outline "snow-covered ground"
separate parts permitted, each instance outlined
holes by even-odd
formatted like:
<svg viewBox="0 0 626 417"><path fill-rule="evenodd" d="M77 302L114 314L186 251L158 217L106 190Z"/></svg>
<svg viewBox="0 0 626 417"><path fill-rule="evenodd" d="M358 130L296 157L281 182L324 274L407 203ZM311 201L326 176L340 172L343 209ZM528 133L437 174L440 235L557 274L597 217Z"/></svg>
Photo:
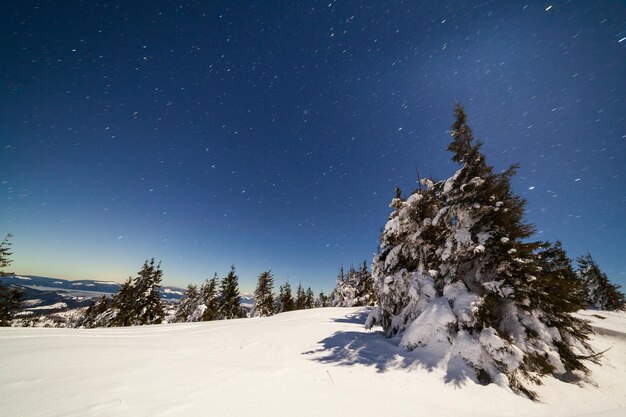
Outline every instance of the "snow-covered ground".
<svg viewBox="0 0 626 417"><path fill-rule="evenodd" d="M42 310L61 309L67 307L67 303L59 302L57 303L45 306L33 307L28 308L28 310Z"/></svg>
<svg viewBox="0 0 626 417"><path fill-rule="evenodd" d="M605 354L602 367L591 364L592 380L579 384L568 384L549 377L538 391L541 401L535 402L513 394L495 385L481 386L458 375L450 381L444 368L416 353L404 352L378 332L363 330L364 317L360 308L326 308L285 313L268 318L101 329L0 328L0 416L242 416L464 416L626 416L626 317L623 313L583 312L600 330L592 340L598 350L611 349Z"/></svg>

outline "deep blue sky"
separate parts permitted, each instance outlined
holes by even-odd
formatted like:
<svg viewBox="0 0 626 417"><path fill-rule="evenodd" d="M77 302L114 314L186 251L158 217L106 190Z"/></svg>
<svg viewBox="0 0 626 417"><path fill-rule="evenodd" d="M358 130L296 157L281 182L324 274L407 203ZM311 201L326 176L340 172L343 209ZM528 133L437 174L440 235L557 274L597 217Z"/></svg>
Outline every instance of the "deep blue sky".
<svg viewBox="0 0 626 417"><path fill-rule="evenodd" d="M528 200L527 219L538 228L537 240L561 239L571 258L589 251L613 280L626 285L626 4L622 1L525 2L505 1L308 2L106 1L22 1L3 4L0 19L1 42L0 159L0 233L14 233L14 271L23 274L121 280L137 271L148 256L162 260L166 284L183 285L226 272L235 263L243 291L252 291L259 273L271 267L279 284L287 280L327 291L333 287L338 266L372 260L396 185L408 192L415 188L415 173L447 179L457 168L446 151L454 101L463 102L490 163L500 170L515 162L522 164L513 189Z"/></svg>

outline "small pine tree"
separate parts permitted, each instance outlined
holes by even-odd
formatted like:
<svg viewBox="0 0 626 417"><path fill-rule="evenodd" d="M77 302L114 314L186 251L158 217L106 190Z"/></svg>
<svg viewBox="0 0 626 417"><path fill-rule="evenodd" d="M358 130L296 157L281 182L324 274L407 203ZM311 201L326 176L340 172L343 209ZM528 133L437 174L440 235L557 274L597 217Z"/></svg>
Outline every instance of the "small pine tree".
<svg viewBox="0 0 626 417"><path fill-rule="evenodd" d="M557 329L568 329L560 332L565 336L562 340L555 339L553 342L560 359L568 371L579 371L586 372L586 367L582 364L579 352L583 350L591 350L588 340L593 331L588 322L576 318L570 314L585 307L585 293L582 281L578 277L560 241L553 243L544 243L538 253L538 263L540 267L529 298L536 300L536 307L542 312L546 326ZM556 367L550 367L549 372L555 372Z"/></svg>
<svg viewBox="0 0 626 417"><path fill-rule="evenodd" d="M153 257L149 262L145 261L143 266L135 279L133 287L136 296L135 309L135 315L136 319L134 324L140 325L161 323L165 315L159 292L163 273L160 267L160 263L155 265L155 261Z"/></svg>
<svg viewBox="0 0 626 417"><path fill-rule="evenodd" d="M220 317L223 319L232 319L241 317L240 294L238 284L238 277L235 272L235 268L232 264L231 270L223 280L222 279L220 290Z"/></svg>
<svg viewBox="0 0 626 417"><path fill-rule="evenodd" d="M254 304L251 313L251 317L259 317L270 316L274 314L274 305L273 286L274 284L273 277L270 271L264 271L259 276L257 286L254 293Z"/></svg>
<svg viewBox="0 0 626 417"><path fill-rule="evenodd" d="M129 277L120 287L119 291L109 300L105 297L101 297L87 309L83 318L77 322L83 327L111 327L153 324L161 323L165 315L164 309L160 297L160 285L162 278L162 271L159 264L155 265L155 261L153 257L150 261L146 260L138 274L134 279Z"/></svg>
<svg viewBox="0 0 626 417"><path fill-rule="evenodd" d="M200 298L196 285L189 284L180 302L176 312L175 319L176 322L183 322L194 321L193 316L199 304Z"/></svg>
<svg viewBox="0 0 626 417"><path fill-rule="evenodd" d="M563 313L574 312L585 308L585 293L583 282L577 275L573 267L570 259L563 248L561 242L557 240L555 243L545 242L538 252L538 260L540 267L540 273L537 281L534 286L534 291L542 292L542 297L535 296L542 304L538 306L552 318Z"/></svg>
<svg viewBox="0 0 626 417"><path fill-rule="evenodd" d="M22 292L16 288L8 288L0 282L0 326L10 326L14 315L18 311L20 307L22 296ZM10 255L11 255L10 248L11 244L10 242L11 234L7 234L6 236L0 244L0 278L8 274L3 270L11 264Z"/></svg>
<svg viewBox="0 0 626 417"><path fill-rule="evenodd" d="M308 287L305 293L305 309L308 309L315 308L315 296L313 292L310 287Z"/></svg>
<svg viewBox="0 0 626 417"><path fill-rule="evenodd" d="M198 308L202 311L197 311L193 314L199 315L199 321L207 321L216 320L219 316L219 300L217 294L217 289L219 285L219 280L216 272L212 279L205 281L200 290L200 304Z"/></svg>
<svg viewBox="0 0 626 417"><path fill-rule="evenodd" d="M11 326L11 322L16 313L19 311L21 304L22 292L16 288L7 288L0 283L0 326Z"/></svg>
<svg viewBox="0 0 626 417"><path fill-rule="evenodd" d="M376 300L374 288L374 282L371 274L368 270L366 261L364 259L363 263L357 273L357 290L356 292L357 298L353 306L370 306L374 305Z"/></svg>
<svg viewBox="0 0 626 417"><path fill-rule="evenodd" d="M84 316L77 321L76 327L92 328L99 327L109 327L111 324L110 320L111 311L111 302L106 295L102 295L96 300L92 301L88 308L86 310ZM110 316L106 316L108 312Z"/></svg>
<svg viewBox="0 0 626 417"><path fill-rule="evenodd" d="M10 239L14 236L10 233L5 236L3 240L0 244L0 277L1 277L9 274L3 270L11 264L10 256L12 255L10 248L11 244Z"/></svg>
<svg viewBox="0 0 626 417"><path fill-rule="evenodd" d="M334 307L352 307L352 301L355 297L355 288L350 282L353 277L354 271L355 273L353 266L349 269L347 275L344 271L343 265L341 266L337 278L335 287L331 295L331 305Z"/></svg>
<svg viewBox="0 0 626 417"><path fill-rule="evenodd" d="M295 303L295 309L298 310L305 309L306 307L306 294L300 282L297 288Z"/></svg>
<svg viewBox="0 0 626 417"><path fill-rule="evenodd" d="M129 277L121 286L117 294L114 295L109 303L104 302L108 300L100 300L99 305L96 309L97 316L94 322L94 327L125 326L131 326L137 323L137 309L135 305L137 301L137 294L131 277ZM107 313L103 310L111 308L111 312Z"/></svg>
<svg viewBox="0 0 626 417"><path fill-rule="evenodd" d="M616 284L612 284L606 274L602 272L590 253L578 258L578 273L582 280L585 291L585 300L588 305L593 308L603 310L622 310L626 309L626 302L624 294L620 290L620 286Z"/></svg>
<svg viewBox="0 0 626 417"><path fill-rule="evenodd" d="M283 286L280 286L279 295L279 301L278 312L286 312L295 310L295 303L292 294L290 285L287 281Z"/></svg>
<svg viewBox="0 0 626 417"><path fill-rule="evenodd" d="M318 296L318 297L315 302L315 305L317 308L328 307L330 306L330 297L326 295L323 291L321 291Z"/></svg>
<svg viewBox="0 0 626 417"><path fill-rule="evenodd" d="M342 266L337 279L336 286L331 295L331 305L335 307L342 307L365 306L374 305L375 301L375 296L373 286L373 280L371 274L367 269L366 261L364 261L361 267L357 270L352 266L348 271L346 275Z"/></svg>

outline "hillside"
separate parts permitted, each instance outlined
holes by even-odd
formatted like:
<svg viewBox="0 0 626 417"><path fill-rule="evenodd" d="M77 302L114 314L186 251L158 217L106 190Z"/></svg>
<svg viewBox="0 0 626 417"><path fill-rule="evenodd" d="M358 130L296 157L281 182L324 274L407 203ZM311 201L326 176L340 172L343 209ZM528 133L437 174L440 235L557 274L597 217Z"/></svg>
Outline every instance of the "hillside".
<svg viewBox="0 0 626 417"><path fill-rule="evenodd" d="M582 312L599 330L592 340L598 350L610 349L604 357L602 367L592 365L592 380L578 385L550 379L538 391L542 401L533 402L494 385L481 386L459 374L452 379L432 357L400 350L395 342L382 337L380 332L363 330L364 310L357 308L327 308L292 312L264 318L123 328L90 329L0 328L0 399L0 416L180 416L201 415L232 416L252 413L257 416L397 416L420 415L453 416L621 416L626 414L626 316L620 313Z"/></svg>

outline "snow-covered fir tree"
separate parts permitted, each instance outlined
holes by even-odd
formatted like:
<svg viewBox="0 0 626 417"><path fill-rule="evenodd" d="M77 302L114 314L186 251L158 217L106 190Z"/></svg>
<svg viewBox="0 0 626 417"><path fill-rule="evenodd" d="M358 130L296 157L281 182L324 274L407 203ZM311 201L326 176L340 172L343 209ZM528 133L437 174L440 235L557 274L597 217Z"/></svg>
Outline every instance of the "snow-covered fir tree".
<svg viewBox="0 0 626 417"><path fill-rule="evenodd" d="M370 306L375 305L376 301L373 278L371 272L368 270L366 261L364 261L357 273L356 299L352 306Z"/></svg>
<svg viewBox="0 0 626 417"><path fill-rule="evenodd" d="M274 305L273 286L274 284L273 277L270 271L266 271L259 274L258 281L254 294L254 304L250 315L253 317L257 317L270 316L274 314Z"/></svg>
<svg viewBox="0 0 626 417"><path fill-rule="evenodd" d="M534 229L523 221L525 201L511 192L510 180L516 171L516 166L496 174L481 152L481 142L475 140L462 107L457 105L451 133L453 139L448 148L461 168L447 181L422 180L419 188L405 200L398 191L390 206L394 209L382 233L379 253L374 259L372 270L379 304L369 316L366 325L381 324L387 337L398 336L401 346L409 350L429 346L440 352L449 352L449 362L459 358L476 372L476 379L483 383L493 382L534 399L536 394L528 387L528 383L540 384L542 375L587 372L583 359L597 360L587 339L591 329L586 322L569 315L579 307L575 300L570 302L568 291L563 291L561 301L545 290L562 282L565 289L571 280L570 272L563 272L562 264L546 253L546 246L529 240Z"/></svg>
<svg viewBox="0 0 626 417"><path fill-rule="evenodd" d="M92 328L99 327L111 327L114 316L113 310L111 308L111 300L105 295L101 295L96 301L92 301L82 317L77 320L75 324L78 327Z"/></svg>
<svg viewBox="0 0 626 417"><path fill-rule="evenodd" d="M154 257L150 261L146 260L134 280L130 278L121 285L119 291L110 300L106 297L101 297L87 309L82 320L77 321L77 325L88 328L95 327L132 326L136 325L157 324L162 322L165 314L161 300L159 291L162 278L162 271L159 264L155 264Z"/></svg>
<svg viewBox="0 0 626 417"><path fill-rule="evenodd" d="M305 291L302 286L300 282L299 284L296 291L295 304L295 309L298 310L305 309L306 303L306 296Z"/></svg>
<svg viewBox="0 0 626 417"><path fill-rule="evenodd" d="M219 314L221 319L232 319L240 317L242 315L240 303L240 295L238 283L238 277L236 274L234 264L225 278L221 280L220 291L220 301Z"/></svg>
<svg viewBox="0 0 626 417"><path fill-rule="evenodd" d="M6 236L0 244L0 326L10 326L15 313L19 310L22 296L22 292L18 289L13 287L8 287L2 284L1 278L6 275L5 268L11 264L10 255L12 254L10 250L10 242L11 234L7 234Z"/></svg>
<svg viewBox="0 0 626 417"><path fill-rule="evenodd" d="M321 291L318 296L315 302L315 307L318 308L327 307L331 306L330 299L330 297L326 295L323 291Z"/></svg>
<svg viewBox="0 0 626 417"><path fill-rule="evenodd" d="M578 258L578 273L582 280L585 291L585 300L588 305L593 308L603 310L624 310L626 307L625 295L620 290L620 286L616 284L611 283L607 275L601 271L598 265L592 257L590 253Z"/></svg>
<svg viewBox="0 0 626 417"><path fill-rule="evenodd" d="M219 315L219 300L217 292L219 280L216 272L211 280L205 280L204 284L201 287L199 304L194 313L191 321L209 321L218 319Z"/></svg>
<svg viewBox="0 0 626 417"><path fill-rule="evenodd" d="M200 303L200 296L197 289L197 285L189 284L181 299L176 311L175 320L177 322L183 322L198 321L199 317L194 317L194 314Z"/></svg>
<svg viewBox="0 0 626 417"><path fill-rule="evenodd" d="M82 317L76 323L77 327L93 328L100 327L113 327L130 326L136 323L136 309L134 305L136 295L134 286L131 278L128 278L120 287L117 293L110 298L105 295L100 296L97 300L93 301L87 309Z"/></svg>
<svg viewBox="0 0 626 417"><path fill-rule="evenodd" d="M143 325L161 323L165 315L159 292L163 273L160 267L160 263L155 265L155 261L153 257L149 262L146 261L134 281L133 287L136 299L133 305L135 308L135 313L134 324Z"/></svg>
<svg viewBox="0 0 626 417"><path fill-rule="evenodd" d="M12 262L10 258L12 254L10 250L11 243L10 240L13 237L12 234L7 234L0 243L0 277L7 275L5 268L9 266Z"/></svg>
<svg viewBox="0 0 626 417"><path fill-rule="evenodd" d="M315 308L315 296L311 288L309 287L308 287L305 293L305 304L304 308L307 309Z"/></svg>
<svg viewBox="0 0 626 417"><path fill-rule="evenodd" d="M101 305L95 307L96 316L94 319L94 327L109 326L130 326L137 323L137 308L135 305L137 296L137 292L134 286L132 278L129 277L121 286L117 294L113 296L109 303L106 311L102 311L105 304L109 300L101 299L97 302Z"/></svg>
<svg viewBox="0 0 626 417"><path fill-rule="evenodd" d="M570 312L585 308L585 293L583 283L578 277L570 259L563 248L559 240L554 243L547 242L543 243L538 253L539 254L538 261L540 265L540 274L538 277L538 281L533 284L535 291L543 292L545 298L541 301L549 300L540 306L543 310L548 311L552 309L558 309L562 312ZM548 317L554 317L551 313Z"/></svg>
<svg viewBox="0 0 626 417"><path fill-rule="evenodd" d="M10 326L12 320L17 312L20 310L22 297L22 292L17 288L4 286L0 281L0 326Z"/></svg>
<svg viewBox="0 0 626 417"><path fill-rule="evenodd" d="M331 306L336 307L350 307L349 303L354 299L355 295L355 289L353 285L350 285L350 273L354 269L349 270L347 275L345 272L343 266L341 266L336 280L336 284L333 290L330 295L330 302Z"/></svg>
<svg viewBox="0 0 626 417"><path fill-rule="evenodd" d="M370 272L368 270L365 260L362 265L358 270L352 266L346 275L342 266L337 279L336 286L331 295L331 305L335 307L344 307L365 306L374 305L376 299L373 286L373 280Z"/></svg>
<svg viewBox="0 0 626 417"><path fill-rule="evenodd" d="M288 282L281 286L280 285L278 301L276 311L279 312L286 312L290 311L295 310L295 303L293 298L290 284Z"/></svg>

